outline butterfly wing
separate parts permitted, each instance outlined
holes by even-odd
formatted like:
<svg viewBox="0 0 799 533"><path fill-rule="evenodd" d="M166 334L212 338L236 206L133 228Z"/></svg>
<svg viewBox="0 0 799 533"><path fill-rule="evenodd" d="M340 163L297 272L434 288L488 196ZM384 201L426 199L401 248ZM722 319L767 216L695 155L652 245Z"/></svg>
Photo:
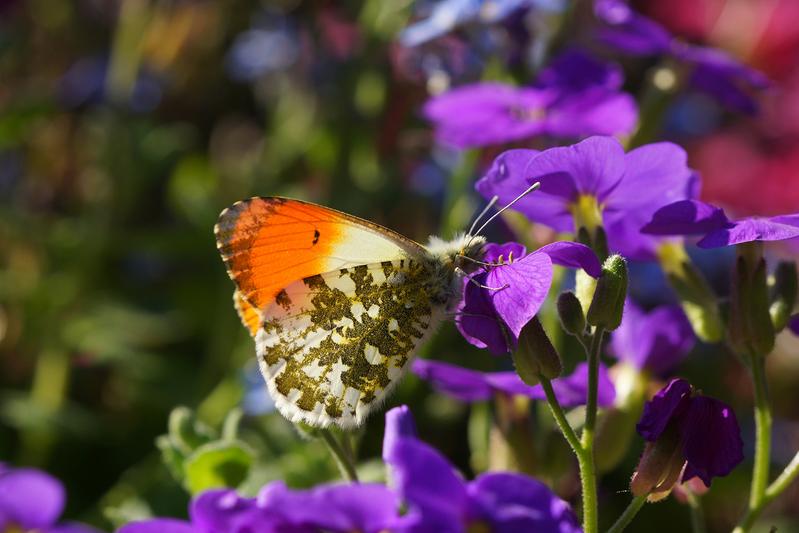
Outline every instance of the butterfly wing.
<svg viewBox="0 0 799 533"><path fill-rule="evenodd" d="M378 406L399 380L420 343L432 332L442 316L441 307L432 303L429 292L430 282L429 272L420 262L407 258L358 266L312 276L291 284L279 293L273 305L264 311L262 327L256 335L258 359L272 396L282 414L293 421L302 421L315 426L325 426L334 423L344 428L359 426L371 410Z"/></svg>
<svg viewBox="0 0 799 533"><path fill-rule="evenodd" d="M288 419L322 427L334 423L346 428L356 426L383 400L400 378L417 348L439 319L441 305L432 304L431 289L435 286L425 259L429 256L421 246L379 225L313 204L280 198L255 198L240 202L223 212L215 229L220 252L237 287L233 300L243 323L255 338L260 366L278 408Z"/></svg>

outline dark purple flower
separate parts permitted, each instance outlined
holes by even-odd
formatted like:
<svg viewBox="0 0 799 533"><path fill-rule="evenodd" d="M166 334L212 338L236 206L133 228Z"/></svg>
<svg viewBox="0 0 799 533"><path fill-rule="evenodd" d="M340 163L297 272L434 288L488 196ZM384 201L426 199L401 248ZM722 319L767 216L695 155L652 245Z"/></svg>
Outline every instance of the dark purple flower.
<svg viewBox="0 0 799 533"><path fill-rule="evenodd" d="M570 138L601 134L609 135L630 133L637 123L637 110L633 97L619 90L622 79L619 67L601 62L581 52L569 51L553 61L552 65L543 71L533 87L518 87L497 82L484 82L458 87L433 98L425 104L424 113L427 119L434 123L437 137L440 141L461 148L483 146L519 140L542 134Z"/></svg>
<svg viewBox="0 0 799 533"><path fill-rule="evenodd" d="M443 455L419 439L408 429L413 426L411 413L403 406L387 412L383 456L391 468L391 478L401 498L409 508L397 530L409 533L435 532L440 533L465 533L473 528L510 533L533 531L544 533L575 533L580 531L576 518L567 503L557 497L542 483L521 474L496 472L479 475L474 481L465 481Z"/></svg>
<svg viewBox="0 0 799 533"><path fill-rule="evenodd" d="M525 248L518 243L488 244L485 249L484 261L498 265L482 269L464 281L463 298L457 309L456 325L466 340L477 347L487 348L495 355L506 353L515 348L521 330L537 313L547 296L552 280L552 264L558 264L574 268L579 267L594 277L598 277L602 269L594 253L587 246L570 242L556 242L525 255Z"/></svg>
<svg viewBox="0 0 799 533"><path fill-rule="evenodd" d="M593 206L598 223L604 224L611 250L635 260L652 260L662 239L640 233L640 229L658 208L673 201L696 196L698 192L698 177L688 166L686 152L675 144L664 142L645 145L626 153L619 142L611 137L591 137L572 146L552 148L541 152L521 149L506 151L498 156L486 175L477 182L476 188L486 199L498 195L500 204L509 202L536 181L541 183L540 189L517 202L513 207L532 220L565 232L575 232L574 213Z"/></svg>
<svg viewBox="0 0 799 533"><path fill-rule="evenodd" d="M442 362L419 359L412 364L412 371L420 377L428 381L438 391L465 402L484 401L490 399L497 393L525 396L537 400L545 400L546 396L540 385L532 386L525 384L515 372L509 371L485 373ZM587 391L588 373L587 363L580 363L571 375L555 379L551 382L557 398L563 407L573 407L585 404ZM600 365L598 388L598 404L603 407L612 405L615 398L615 388L604 365Z"/></svg>
<svg viewBox="0 0 799 533"><path fill-rule="evenodd" d="M633 493L667 493L678 479L681 471L683 482L698 476L708 488L713 478L728 475L743 459L743 444L735 414L727 404L706 396L695 395L692 386L684 379L674 379L645 405L643 414L637 426L637 431L648 443L632 481ZM658 456L673 458L666 463L653 459Z"/></svg>
<svg viewBox="0 0 799 533"><path fill-rule="evenodd" d="M97 533L98 530L86 525L75 523L56 524L64 508L66 496L63 486L57 479L40 470L29 468L11 468L0 463L0 531L25 531L34 530L41 533L57 533L61 532L80 533Z"/></svg>
<svg viewBox="0 0 799 533"><path fill-rule="evenodd" d="M756 111L757 107L751 95L755 91L767 88L770 82L763 74L744 65L726 53L717 49L687 44L674 37L660 24L635 12L624 0L595 0L595 14L603 24L598 31L599 40L625 53L638 56L661 55L670 55L690 68L687 81L691 86L716 98L722 104L737 111L752 113Z"/></svg>
<svg viewBox="0 0 799 533"><path fill-rule="evenodd" d="M788 324L789 329L796 335L799 336L799 314L796 314L791 317Z"/></svg>
<svg viewBox="0 0 799 533"><path fill-rule="evenodd" d="M730 221L722 209L696 200L672 202L654 212L650 222L642 227L642 232L655 235L704 235L697 245L702 248L715 248L755 241L776 241L792 239L799 237L799 214L786 215L771 217L751 217Z"/></svg>
<svg viewBox="0 0 799 533"><path fill-rule="evenodd" d="M655 375L664 375L675 367L688 354L695 344L696 338L686 316L679 306L661 306L647 313L637 306L633 301L628 299L625 304L621 326L613 332L609 349L617 358L631 364L640 371L648 371Z"/></svg>
<svg viewBox="0 0 799 533"><path fill-rule="evenodd" d="M428 15L405 28L399 36L399 40L402 45L410 47L416 46L441 36L462 25L478 22L483 23L492 23L501 21L516 12L534 7L550 10L562 10L563 4L562 0L439 0L432 7Z"/></svg>

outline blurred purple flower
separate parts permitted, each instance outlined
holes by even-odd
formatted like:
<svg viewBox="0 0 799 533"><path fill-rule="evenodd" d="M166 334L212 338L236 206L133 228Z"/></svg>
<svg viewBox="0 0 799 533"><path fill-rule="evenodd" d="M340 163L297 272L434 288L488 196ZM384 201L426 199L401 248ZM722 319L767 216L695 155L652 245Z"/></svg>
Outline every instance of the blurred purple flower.
<svg viewBox="0 0 799 533"><path fill-rule="evenodd" d="M753 113L758 109L751 95L755 91L769 87L769 80L761 73L744 65L723 51L713 48L687 44L672 36L666 29L656 22L635 12L624 0L595 0L594 6L596 15L603 25L598 31L598 39L616 49L631 55L670 55L691 68L688 80L689 85L715 98L723 105L734 110L747 113Z"/></svg>
<svg viewBox="0 0 799 533"><path fill-rule="evenodd" d="M646 313L631 300L627 299L625 306L621 326L613 332L608 350L619 359L632 365L640 371L647 371L657 376L666 374L682 361L695 344L696 338L686 316L678 305L662 306Z"/></svg>
<svg viewBox="0 0 799 533"><path fill-rule="evenodd" d="M429 382L439 392L465 402L484 401L490 399L497 393L525 396L537 400L547 400L541 385L532 386L525 384L515 372L510 371L485 373L442 362L419 359L412 364L412 371L421 378ZM587 392L588 370L586 363L579 363L571 375L555 379L551 382L557 398L563 407L573 407L585 404ZM600 365L598 392L598 406L611 406L615 398L615 388L604 365Z"/></svg>
<svg viewBox="0 0 799 533"><path fill-rule="evenodd" d="M553 494L544 484L521 474L497 472L482 474L472 481L465 481L442 454L416 437L411 413L405 405L387 411L386 416L383 457L390 467L392 480L401 498L409 508L397 530L408 533L463 533L474 530L511 532L533 531L544 533L576 533L580 531L576 518L568 504Z"/></svg>
<svg viewBox="0 0 799 533"><path fill-rule="evenodd" d="M518 87L497 82L484 82L461 86L434 97L425 104L424 111L425 117L434 123L437 140L458 148L483 146L508 142L545 134L560 137L572 138L598 134L625 134L631 132L637 121L637 108L633 97L618 90L622 82L621 72L617 67L598 61L583 53L572 50L555 59L550 67L544 70L534 86Z"/></svg>
<svg viewBox="0 0 799 533"><path fill-rule="evenodd" d="M57 479L42 471L30 468L10 468L0 462L0 531L35 531L39 533L99 533L95 528L77 523L57 523L64 507L66 496L63 486Z"/></svg>
<svg viewBox="0 0 799 533"><path fill-rule="evenodd" d="M456 326L467 341L480 348L487 348L495 355L506 353L515 348L521 330L536 314L547 297L552 279L553 263L573 268L581 268L594 277L598 277L601 272L599 261L591 249L581 244L570 242L557 242L543 247L528 255L521 244L511 242L501 245L491 243L486 246L483 260L497 266L485 267L464 280L463 297L456 311Z"/></svg>
<svg viewBox="0 0 799 533"><path fill-rule="evenodd" d="M532 8L537 8L550 11L561 11L565 6L565 2L561 0L438 0L429 10L427 16L415 22L404 29L399 36L399 40L402 45L408 47L414 47L441 36L460 26L471 23L495 23L503 20L510 15L520 11Z"/></svg>
<svg viewBox="0 0 799 533"><path fill-rule="evenodd" d="M290 20L279 13L269 12L256 16L251 28L243 32L237 36L227 54L226 63L227 70L233 79L239 81L253 81L266 74L283 70L291 66L300 58L300 44L297 32Z"/></svg>
<svg viewBox="0 0 799 533"><path fill-rule="evenodd" d="M107 101L106 79L108 71L108 59L103 57L91 57L78 60L67 71L59 82L57 90L59 99L65 107L74 108L89 105L96 105ZM163 82L150 70L146 68L141 68L136 79L127 103L131 110L140 113L152 111L160 103L163 92Z"/></svg>
<svg viewBox="0 0 799 533"><path fill-rule="evenodd" d="M655 488L657 492L670 490L670 486L656 486L661 480L668 479L675 484L681 470L683 482L698 476L708 488L713 477L727 476L743 459L743 443L740 436L740 430L734 413L728 405L715 399L700 395L694 396L692 386L684 379L674 379L650 401L646 403L641 419L637 425L637 432L649 442L632 481L634 493L638 488ZM667 465L669 471L664 473L662 461L648 461L657 445L665 446L659 453L668 453L674 447L674 454L666 455L676 458Z"/></svg>
<svg viewBox="0 0 799 533"><path fill-rule="evenodd" d="M399 504L397 496L383 485L366 483L360 484L334 484L322 485L309 490L289 490L281 481L275 481L262 488L257 498L242 497L229 488L205 491L194 499L190 508L190 521L182 521L169 518L158 518L126 524L117 533L240 533L244 531L256 531L266 533L313 533L321 530L333 533L346 533L352 531L360 531L364 533L378 533L393 527L397 521Z"/></svg>
<svg viewBox="0 0 799 533"><path fill-rule="evenodd" d="M698 176L687 165L687 155L681 147L667 142L644 145L625 154L621 144L613 137L591 137L572 146L558 147L542 151L518 149L506 151L497 157L486 175L477 182L476 188L486 199L498 195L500 204L509 202L536 181L541 183L540 189L517 202L514 207L530 219L564 232L575 232L573 215L579 204L587 199L594 201L600 210L610 249L634 260L651 260L663 238L640 234L640 229L658 208L676 200L695 197L698 193Z"/></svg>
<svg viewBox="0 0 799 533"><path fill-rule="evenodd" d="M791 317L788 324L789 329L796 335L799 336L799 314L796 314Z"/></svg>
<svg viewBox="0 0 799 533"><path fill-rule="evenodd" d="M702 248L715 248L755 241L778 241L799 238L799 213L770 217L748 217L731 222L722 209L697 200L682 200L662 207L652 214L651 221L642 227L642 232L655 235L704 235L697 245Z"/></svg>

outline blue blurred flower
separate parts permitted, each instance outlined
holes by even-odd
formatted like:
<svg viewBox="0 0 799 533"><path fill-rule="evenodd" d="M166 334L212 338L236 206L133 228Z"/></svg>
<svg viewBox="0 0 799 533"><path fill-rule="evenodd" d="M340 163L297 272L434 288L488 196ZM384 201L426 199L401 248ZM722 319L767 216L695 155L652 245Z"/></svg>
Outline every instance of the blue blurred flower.
<svg viewBox="0 0 799 533"><path fill-rule="evenodd" d="M291 66L300 58L300 47L299 36L294 26L288 18L277 13L263 13L256 18L251 28L237 36L228 52L226 60L227 70L232 78L239 81L253 81L264 75L274 72L283 70Z"/></svg>
<svg viewBox="0 0 799 533"><path fill-rule="evenodd" d="M421 378L429 382L438 391L465 402L485 401L490 399L497 393L523 396L536 400L546 400L546 396L541 385L532 386L525 384L515 371L506 371L485 373L437 361L418 359L412 365L412 371ZM588 370L586 363L579 363L572 374L552 380L552 386L562 407L573 407L585 404L587 396ZM598 405L603 407L612 405L615 398L615 388L603 364L599 370L598 393Z"/></svg>
<svg viewBox="0 0 799 533"><path fill-rule="evenodd" d="M769 81L762 73L746 66L723 51L713 48L688 44L672 36L666 29L656 22L635 12L624 0L595 0L594 6L597 17L604 25L597 31L599 40L625 53L632 55L670 55L690 68L688 83L695 88L712 96L722 104L734 110L753 114L758 108L751 94L769 86Z"/></svg>
<svg viewBox="0 0 799 533"><path fill-rule="evenodd" d="M108 102L108 95L106 85L106 80L108 72L108 59L103 57L89 57L78 60L70 67L61 79L58 85L58 95L60 100L66 107L73 108L88 105L93 105ZM131 110L140 113L152 111L160 103L163 92L163 82L153 72L146 68L141 68L136 79L127 103Z"/></svg>
<svg viewBox="0 0 799 533"><path fill-rule="evenodd" d="M399 39L401 44L409 47L416 46L441 36L462 25L473 23L493 23L498 22L519 11L534 8L550 11L563 11L566 2L562 0L439 0L430 8L427 16L410 25L401 32Z"/></svg>
<svg viewBox="0 0 799 533"><path fill-rule="evenodd" d="M533 86L519 87L497 82L483 82L461 86L436 96L427 102L424 108L425 117L434 124L437 140L459 148L486 146L524 139L539 135L573 138L599 134L626 134L632 132L637 122L637 107L633 98L620 90L623 79L619 67L601 62L583 53L571 51L554 60L550 66L542 72Z"/></svg>
<svg viewBox="0 0 799 533"><path fill-rule="evenodd" d="M417 438L412 416L407 406L399 406L386 413L383 458L390 467L391 478L401 499L409 509L396 531L409 533L465 533L469 531L499 531L508 533L528 531L543 533L578 533L580 529L575 516L568 504L553 494L543 483L521 474L506 472L494 472L482 474L472 481L465 481L445 457L433 448Z"/></svg>
<svg viewBox="0 0 799 533"><path fill-rule="evenodd" d="M251 416L258 416L267 414L275 411L275 403L268 391L263 378L259 369L254 363L246 367L242 372L242 378L244 390L241 402L241 406L245 413Z"/></svg>
<svg viewBox="0 0 799 533"><path fill-rule="evenodd" d="M658 208L676 200L695 197L698 192L698 176L687 165L687 156L684 150L675 144L664 142L645 145L625 153L619 141L610 137L592 137L574 145L554 148L543 151L516 149L500 154L488 172L475 186L486 199L498 195L500 203L507 203L538 180L542 188L516 203L514 208L532 220L549 226L559 231L575 232L574 213L579 205L595 203L605 228L610 249L631 259L648 260L655 258L656 249L664 238L641 234L640 230Z"/></svg>
<svg viewBox="0 0 799 533"><path fill-rule="evenodd" d="M98 533L97 529L78 523L57 523L64 507L66 496L63 486L57 479L42 471L30 468L11 468L0 463L0 531L17 532L34 531L38 533Z"/></svg>

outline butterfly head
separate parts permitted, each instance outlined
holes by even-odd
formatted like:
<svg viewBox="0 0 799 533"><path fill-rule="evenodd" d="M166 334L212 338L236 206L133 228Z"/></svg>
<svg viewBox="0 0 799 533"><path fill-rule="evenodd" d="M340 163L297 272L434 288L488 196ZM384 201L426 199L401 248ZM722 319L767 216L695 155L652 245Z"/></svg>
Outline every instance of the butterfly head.
<svg viewBox="0 0 799 533"><path fill-rule="evenodd" d="M427 246L427 251L444 265L450 266L454 270L459 270L463 272L470 272L475 270L479 266L483 256L483 251L486 241L484 237L479 235L471 235L467 233L457 235L454 239L447 241L438 237L432 236Z"/></svg>

